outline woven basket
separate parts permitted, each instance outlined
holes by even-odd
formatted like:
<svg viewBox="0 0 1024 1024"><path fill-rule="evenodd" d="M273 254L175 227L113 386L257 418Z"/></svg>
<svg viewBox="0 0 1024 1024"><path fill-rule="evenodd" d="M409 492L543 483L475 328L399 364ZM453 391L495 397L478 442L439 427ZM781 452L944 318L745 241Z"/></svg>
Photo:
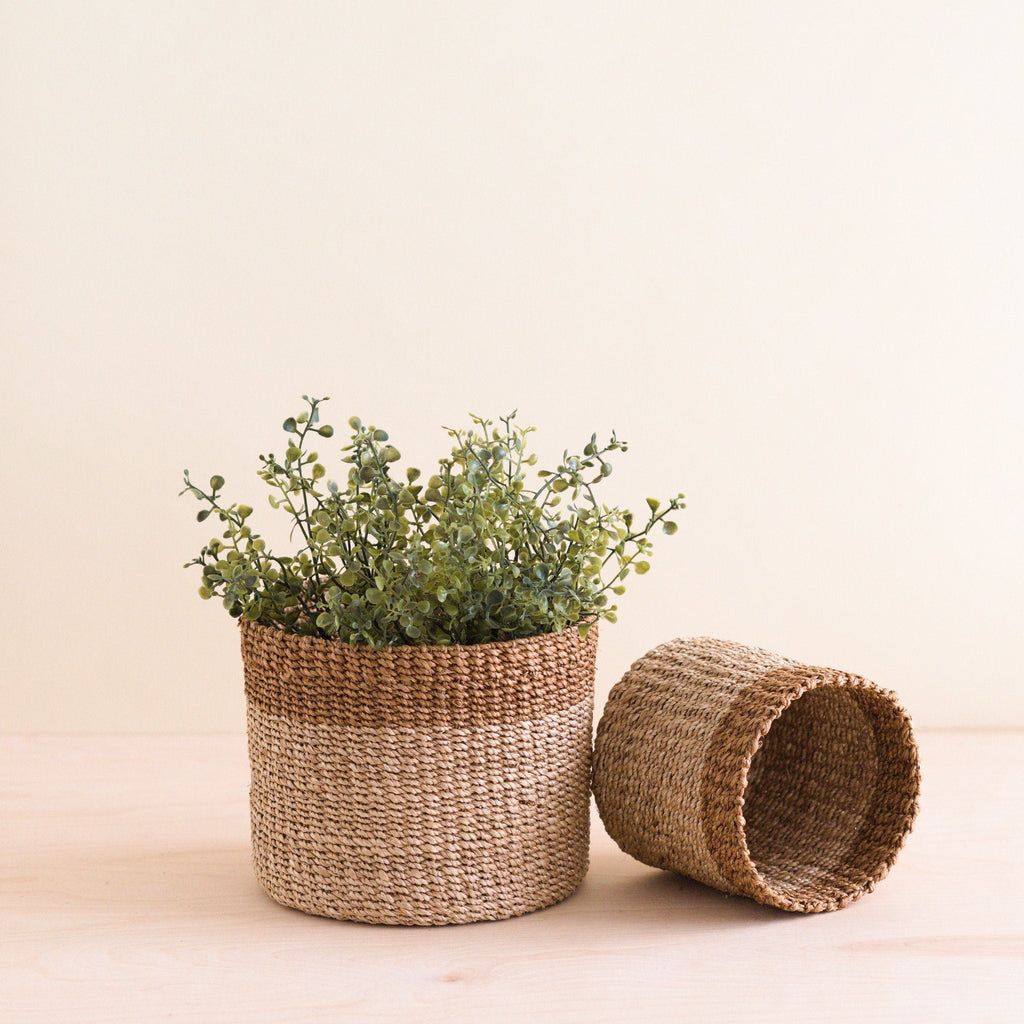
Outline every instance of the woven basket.
<svg viewBox="0 0 1024 1024"><path fill-rule="evenodd" d="M258 881L276 902L318 915L363 922L426 925L497 919L523 914L560 901L576 890L588 867L589 785L596 628L583 640L575 628L532 638L471 646L408 646L374 649L290 634L243 621L241 627L251 769L251 815L254 864Z"/></svg>
<svg viewBox="0 0 1024 1024"><path fill-rule="evenodd" d="M640 659L612 690L596 738L593 789L606 830L624 851L651 866L674 870L722 890L788 910L812 912L840 909L870 890L887 874L915 819L920 778L917 751L908 716L892 694L853 674L803 665L772 653L734 643L704 638L666 642Z"/></svg>

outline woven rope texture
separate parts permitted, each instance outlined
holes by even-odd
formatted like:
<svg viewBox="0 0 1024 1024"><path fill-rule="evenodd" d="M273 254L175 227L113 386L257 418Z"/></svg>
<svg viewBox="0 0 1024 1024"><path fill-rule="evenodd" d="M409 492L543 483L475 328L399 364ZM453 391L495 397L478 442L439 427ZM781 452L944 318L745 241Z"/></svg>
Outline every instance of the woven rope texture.
<svg viewBox="0 0 1024 1024"><path fill-rule="evenodd" d="M375 923L428 925L498 919L524 914L560 901L574 892L587 870L589 842L589 786L596 628L583 640L575 629L521 640L461 647L405 646L378 650L294 635L242 621L241 636L248 712L253 856L257 879L270 896L284 905L323 916Z"/></svg>
<svg viewBox="0 0 1024 1024"><path fill-rule="evenodd" d="M858 676L830 669L806 666L767 651L709 638L666 642L639 659L613 689L597 731L592 785L605 829L625 852L652 866L676 871L723 890L787 910L812 912L840 909L870 890L887 874L915 820L920 781L918 757L910 721L893 694Z"/></svg>

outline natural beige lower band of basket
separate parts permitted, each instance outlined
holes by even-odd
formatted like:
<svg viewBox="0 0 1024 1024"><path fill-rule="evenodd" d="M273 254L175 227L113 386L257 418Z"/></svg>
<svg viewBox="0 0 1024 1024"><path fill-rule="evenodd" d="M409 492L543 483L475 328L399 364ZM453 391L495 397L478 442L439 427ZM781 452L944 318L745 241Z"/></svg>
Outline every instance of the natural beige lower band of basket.
<svg viewBox="0 0 1024 1024"><path fill-rule="evenodd" d="M376 923L429 925L505 918L533 911L564 899L578 887L587 869L589 838L589 766L592 701L532 721L467 729L436 728L370 728L294 722L269 715L250 704L248 720L252 769L251 807L254 864L259 882L276 901L318 915Z"/></svg>

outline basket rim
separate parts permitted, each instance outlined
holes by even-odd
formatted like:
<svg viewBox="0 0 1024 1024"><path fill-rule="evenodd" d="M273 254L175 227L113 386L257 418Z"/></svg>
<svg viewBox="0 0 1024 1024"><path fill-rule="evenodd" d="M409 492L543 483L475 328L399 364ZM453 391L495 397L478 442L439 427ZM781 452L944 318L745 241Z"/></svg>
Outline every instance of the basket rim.
<svg viewBox="0 0 1024 1024"><path fill-rule="evenodd" d="M598 636L599 622L597 616L582 618L560 630L553 630L524 637L495 641L489 641L473 644L395 644L378 647L368 644L354 644L344 641L297 633L242 618L237 619L238 628L242 631L251 630L258 633L272 634L286 642L294 642L333 651L344 650L355 652L362 656L370 654L385 654L391 652L437 652L482 651L488 649L506 649L516 646L525 646L552 639L564 640L574 632L579 637L579 626L590 621L589 635Z"/></svg>
<svg viewBox="0 0 1024 1024"><path fill-rule="evenodd" d="M741 890L758 900L788 910L816 911L840 909L869 892L889 873L914 823L920 791L920 762L909 714L896 693L858 675L826 667L799 664L778 669L760 682L771 680L774 685L761 695L760 714L751 722L738 750L730 758L723 747L719 751L731 765L733 806L729 817L734 843L730 856L719 866ZM754 861L747 840L745 807L751 766L775 722L791 707L810 692L830 689L862 692L888 717L890 727L899 727L905 749L907 790L902 794L911 804L903 814L895 815L901 820L884 857L869 870L865 870L861 881L851 884L842 895L794 898ZM718 808L719 823L725 825L725 807Z"/></svg>

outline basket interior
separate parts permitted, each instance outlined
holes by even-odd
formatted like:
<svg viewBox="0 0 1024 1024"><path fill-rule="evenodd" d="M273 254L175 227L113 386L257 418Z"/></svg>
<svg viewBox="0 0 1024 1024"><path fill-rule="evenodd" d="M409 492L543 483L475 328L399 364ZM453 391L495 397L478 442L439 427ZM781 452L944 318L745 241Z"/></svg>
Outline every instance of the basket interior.
<svg viewBox="0 0 1024 1024"><path fill-rule="evenodd" d="M884 692L867 688L825 684L801 694L771 726L750 765L744 802L745 834L751 861L779 903L790 905L842 905L869 889L887 870L911 826L916 807L917 757L906 718Z"/></svg>

